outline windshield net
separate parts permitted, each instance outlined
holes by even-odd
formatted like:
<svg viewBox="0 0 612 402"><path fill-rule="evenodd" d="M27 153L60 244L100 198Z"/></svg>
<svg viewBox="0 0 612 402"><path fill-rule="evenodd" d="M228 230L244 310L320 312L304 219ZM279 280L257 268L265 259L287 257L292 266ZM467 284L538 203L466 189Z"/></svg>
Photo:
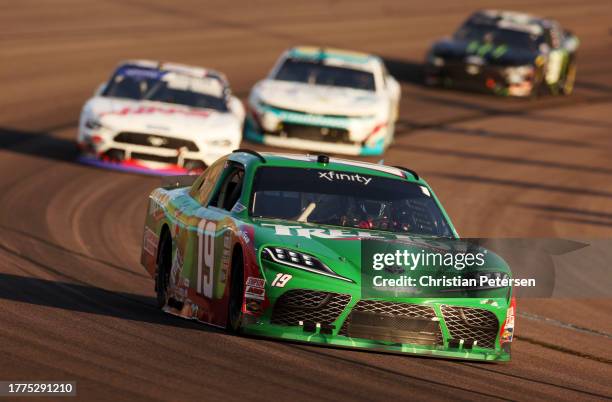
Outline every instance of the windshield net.
<svg viewBox="0 0 612 402"><path fill-rule="evenodd" d="M262 167L257 170L254 182L251 209L252 216L256 217L296 221L355 228L419 234L441 237L451 237L452 233L441 211L427 188L418 184L401 180L341 171L295 168L271 167Z"/></svg>
<svg viewBox="0 0 612 402"><path fill-rule="evenodd" d="M371 91L375 91L375 83L373 74L369 72L345 67L326 65L321 62L291 59L287 59L277 73L275 79L284 81L299 82L311 84L351 88Z"/></svg>

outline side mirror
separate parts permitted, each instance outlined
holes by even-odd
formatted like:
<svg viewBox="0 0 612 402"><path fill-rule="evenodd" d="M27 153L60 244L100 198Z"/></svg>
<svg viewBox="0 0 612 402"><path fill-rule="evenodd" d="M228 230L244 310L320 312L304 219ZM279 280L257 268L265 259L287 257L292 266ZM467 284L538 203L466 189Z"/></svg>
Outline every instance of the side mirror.
<svg viewBox="0 0 612 402"><path fill-rule="evenodd" d="M102 83L98 85L98 86L94 92L94 96L99 96L103 93L106 88L106 83Z"/></svg>

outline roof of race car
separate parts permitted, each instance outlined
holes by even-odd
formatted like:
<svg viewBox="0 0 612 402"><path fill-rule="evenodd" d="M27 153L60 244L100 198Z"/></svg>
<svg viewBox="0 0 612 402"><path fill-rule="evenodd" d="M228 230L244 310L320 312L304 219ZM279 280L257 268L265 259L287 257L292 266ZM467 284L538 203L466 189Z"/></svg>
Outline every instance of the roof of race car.
<svg viewBox="0 0 612 402"><path fill-rule="evenodd" d="M299 46L289 49L287 53L289 57L300 58L313 59L331 61L338 61L347 64L366 66L380 63L381 59L377 56L370 54L354 51L326 47L304 46Z"/></svg>
<svg viewBox="0 0 612 402"><path fill-rule="evenodd" d="M527 32L533 34L539 35L543 33L543 28L549 24L549 20L534 16L530 14L519 12L503 10L482 10L476 12L469 17L468 22L479 24L490 24L505 29Z"/></svg>
<svg viewBox="0 0 612 402"><path fill-rule="evenodd" d="M201 77L215 78L222 82L225 86L229 86L229 82L224 74L215 70L202 67L170 62L165 62L142 59L136 59L134 60L127 60L120 63L119 64L116 70L119 70L126 67L140 67L146 69L154 69L161 72L171 72L183 75L186 75L198 78Z"/></svg>
<svg viewBox="0 0 612 402"><path fill-rule="evenodd" d="M335 169L343 171L373 175L418 182L422 182L421 178L416 178L405 170L395 167L359 161L330 157L329 163L323 164L318 161L318 155L313 155L281 153L261 152L260 154L265 160L264 166L284 167L307 168L323 168L333 170ZM235 151L232 155L234 160L241 159L243 162L260 160L254 153Z"/></svg>

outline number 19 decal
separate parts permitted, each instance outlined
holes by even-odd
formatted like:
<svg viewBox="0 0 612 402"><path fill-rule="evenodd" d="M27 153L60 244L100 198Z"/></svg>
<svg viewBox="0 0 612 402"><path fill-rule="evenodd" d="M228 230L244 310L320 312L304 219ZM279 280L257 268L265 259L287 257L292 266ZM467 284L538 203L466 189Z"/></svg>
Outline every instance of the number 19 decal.
<svg viewBox="0 0 612 402"><path fill-rule="evenodd" d="M215 244L216 222L210 221L203 219L198 223L198 263L197 268L198 272L197 279L197 293L204 295L204 296L212 299L214 287L214 252Z"/></svg>
<svg viewBox="0 0 612 402"><path fill-rule="evenodd" d="M273 281L272 280L271 286L276 287L284 287L289 281L292 277L292 275L283 273L278 273Z"/></svg>

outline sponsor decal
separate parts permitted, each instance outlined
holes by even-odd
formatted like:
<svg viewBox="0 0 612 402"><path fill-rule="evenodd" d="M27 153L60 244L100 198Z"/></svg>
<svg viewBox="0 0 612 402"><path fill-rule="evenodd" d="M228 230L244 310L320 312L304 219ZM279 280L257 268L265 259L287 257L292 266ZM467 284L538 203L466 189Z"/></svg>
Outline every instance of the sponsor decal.
<svg viewBox="0 0 612 402"><path fill-rule="evenodd" d="M246 282L245 293L245 297L247 300L247 304L251 299L260 300L264 300L265 296L265 280L261 278L252 277L248 277Z"/></svg>
<svg viewBox="0 0 612 402"><path fill-rule="evenodd" d="M356 240L364 238L377 238L381 239L388 238L394 239L398 237L392 235L385 237L369 232L349 230L347 229L333 229L311 228L296 225L294 226L275 224L270 224L262 223L261 226L273 227L275 230L275 234L281 236L296 236L308 238L315 237L329 239L347 239Z"/></svg>
<svg viewBox="0 0 612 402"><path fill-rule="evenodd" d="M165 138L156 136L148 136L147 138L147 142L152 146L156 147L160 147L167 144L169 140Z"/></svg>
<svg viewBox="0 0 612 402"><path fill-rule="evenodd" d="M347 128L350 119L343 117L332 117L308 114L290 112L274 109L272 109L277 115L280 120L292 123L295 123L318 126L326 126L330 128Z"/></svg>
<svg viewBox="0 0 612 402"><path fill-rule="evenodd" d="M143 248L147 254L152 255L150 256L157 257L157 249L159 241L159 238L155 232L148 227L145 227L144 235Z"/></svg>
<svg viewBox="0 0 612 402"><path fill-rule="evenodd" d="M272 280L271 286L274 287L285 287L285 286L292 278L292 274L278 273L273 281Z"/></svg>
<svg viewBox="0 0 612 402"><path fill-rule="evenodd" d="M240 213L246 210L246 206L239 202L237 202L232 209L231 212L238 213Z"/></svg>
<svg viewBox="0 0 612 402"><path fill-rule="evenodd" d="M195 303L191 303L191 307L190 316L195 319L199 319L199 306Z"/></svg>
<svg viewBox="0 0 612 402"><path fill-rule="evenodd" d="M182 273L184 265L184 260L182 254L177 247L175 254L172 264L171 268L170 279L170 284L171 294L178 300L182 301L186 299L188 291L189 286L189 282L187 278L182 278Z"/></svg>
<svg viewBox="0 0 612 402"><path fill-rule="evenodd" d="M163 218L165 214L165 212L163 208L159 203L158 201L151 197L150 201L149 212L154 221L157 222Z"/></svg>
<svg viewBox="0 0 612 402"><path fill-rule="evenodd" d="M374 164L366 162L361 162L350 160L336 158L332 157L329 162L342 164L351 166L355 166L378 171L388 173L399 177L406 178L405 172L397 168L383 165ZM317 158L316 156L303 155L286 154L277 154L284 158L294 160L315 162Z"/></svg>
<svg viewBox="0 0 612 402"><path fill-rule="evenodd" d="M245 232L241 230L238 233L241 238L242 238L246 245L250 243L250 239L248 234Z"/></svg>
<svg viewBox="0 0 612 402"><path fill-rule="evenodd" d="M336 172L332 171L318 171L319 179L324 179L331 182L338 181L348 181L362 183L366 186L371 182L372 178L368 178L359 174L341 173Z"/></svg>
<svg viewBox="0 0 612 402"><path fill-rule="evenodd" d="M221 274L219 280L221 283L225 283L227 279L227 275L229 271L229 269L231 258L231 232L227 231L224 236L223 243L222 267Z"/></svg>
<svg viewBox="0 0 612 402"><path fill-rule="evenodd" d="M262 278L252 277L248 277L246 283L247 286L251 286L259 288L264 288L265 286L265 280Z"/></svg>
<svg viewBox="0 0 612 402"><path fill-rule="evenodd" d="M217 226L217 222L203 219L198 224L198 252L197 271L197 293L209 298L213 298L214 284L215 237Z"/></svg>
<svg viewBox="0 0 612 402"><path fill-rule="evenodd" d="M133 107L127 106L116 111L112 111L101 113L100 117L111 115L123 116L134 115L162 114L169 115L181 115L199 117L208 118L211 114L211 112L206 110L197 110L161 107L157 106L141 106Z"/></svg>
<svg viewBox="0 0 612 402"><path fill-rule="evenodd" d="M261 300L257 300L249 299L246 304L246 310L249 312L258 314L263 313L263 304Z"/></svg>
<svg viewBox="0 0 612 402"><path fill-rule="evenodd" d="M510 306L507 311L506 319L502 328L500 339L500 343L512 342L515 323L515 318L516 300L513 296Z"/></svg>
<svg viewBox="0 0 612 402"><path fill-rule="evenodd" d="M123 67L117 71L117 76L122 76L135 78L140 79L159 79L164 73L159 71L155 69L142 68L134 67Z"/></svg>
<svg viewBox="0 0 612 402"><path fill-rule="evenodd" d="M180 218L183 214L182 210L178 209L174 211L174 215L173 230L173 236L178 236L180 229Z"/></svg>

